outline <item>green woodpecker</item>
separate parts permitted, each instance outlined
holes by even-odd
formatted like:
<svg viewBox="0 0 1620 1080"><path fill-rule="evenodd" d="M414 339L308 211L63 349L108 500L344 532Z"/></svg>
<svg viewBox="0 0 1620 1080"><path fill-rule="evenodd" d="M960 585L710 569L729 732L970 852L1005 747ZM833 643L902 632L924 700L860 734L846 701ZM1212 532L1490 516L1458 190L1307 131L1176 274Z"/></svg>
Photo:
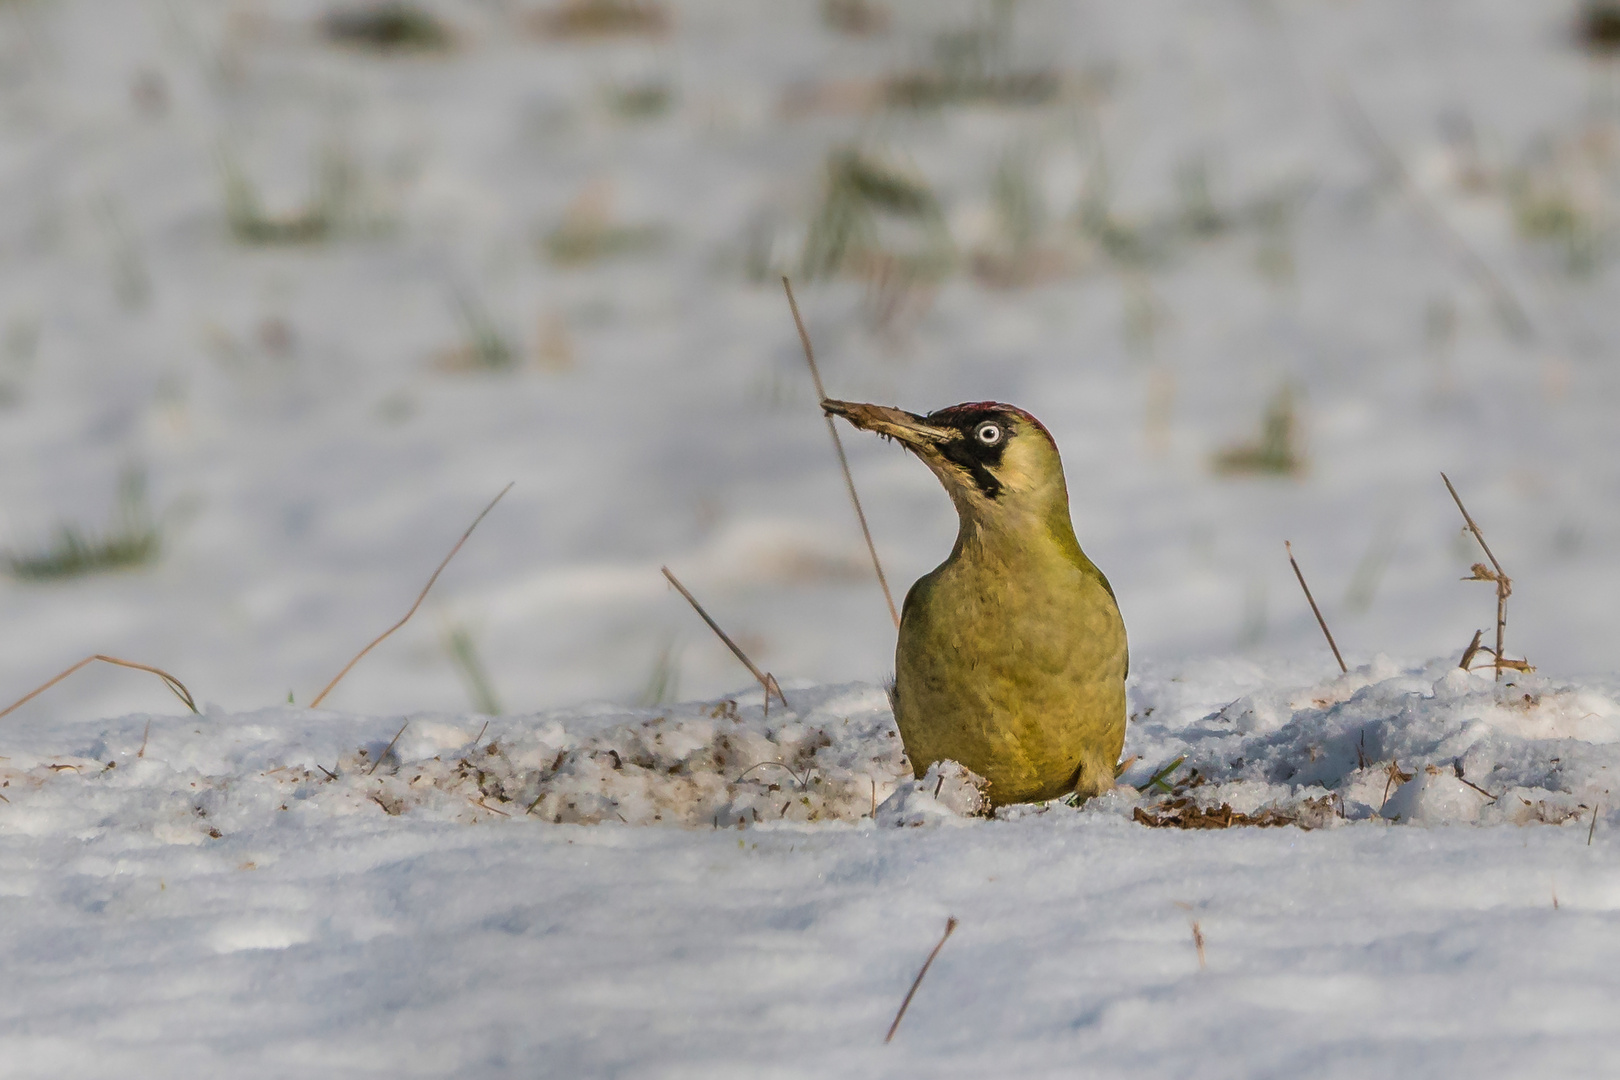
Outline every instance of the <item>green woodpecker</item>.
<svg viewBox="0 0 1620 1080"><path fill-rule="evenodd" d="M897 440L932 469L952 499L959 516L958 540L946 561L914 584L905 599L897 647L893 701L896 724L917 777L939 760L952 759L989 780L988 799L995 805L1051 799L1076 791L1084 798L1112 788L1126 727L1126 630L1109 582L1082 551L1073 532L1061 459L1051 435L1039 421L1021 409L995 402L960 404L922 416L883 406L824 400L823 409L861 428Z"/></svg>

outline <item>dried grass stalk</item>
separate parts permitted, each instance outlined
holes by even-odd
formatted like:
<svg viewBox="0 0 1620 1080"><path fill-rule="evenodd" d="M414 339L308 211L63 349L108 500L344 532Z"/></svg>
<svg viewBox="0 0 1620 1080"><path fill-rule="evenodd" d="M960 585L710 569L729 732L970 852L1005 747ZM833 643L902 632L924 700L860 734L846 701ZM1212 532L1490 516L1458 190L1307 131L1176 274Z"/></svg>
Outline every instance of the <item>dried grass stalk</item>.
<svg viewBox="0 0 1620 1080"><path fill-rule="evenodd" d="M770 697L773 693L785 708L791 708L773 675L761 671L707 612L694 596L673 574L665 565L661 570L666 579L676 588L703 620L761 685L765 694L765 707L768 711Z"/></svg>
<svg viewBox="0 0 1620 1080"><path fill-rule="evenodd" d="M900 616L880 562L864 511L859 499L835 423L831 415L824 415L846 485L879 583L896 629L900 627ZM797 305L789 278L784 276L782 281L813 380L819 402L825 401L827 397L814 356L811 342Z"/></svg>
<svg viewBox="0 0 1620 1080"><path fill-rule="evenodd" d="M403 617L364 647L312 700L309 707L315 708L365 655L402 626L413 616L444 569L485 517L513 486L514 482L505 486L474 520L434 571L411 607Z"/></svg>
<svg viewBox="0 0 1620 1080"><path fill-rule="evenodd" d="M923 964L901 1004L884 1040L885 1044L891 1041L921 982L945 943L955 930L958 920L952 915L947 920L945 929L941 937Z"/></svg>
<svg viewBox="0 0 1620 1080"><path fill-rule="evenodd" d="M171 691L195 714L199 711L189 690L174 676L156 667L102 654L93 654L73 665L24 696L0 712L0 718L4 717L79 670L92 663L98 661L154 674L161 678ZM143 737L142 749L144 753L145 741Z"/></svg>
<svg viewBox="0 0 1620 1080"><path fill-rule="evenodd" d="M1341 673L1347 673L1347 666L1310 591L1291 549L1291 542L1285 540L1285 547L1292 567L1316 619L1341 669Z"/></svg>

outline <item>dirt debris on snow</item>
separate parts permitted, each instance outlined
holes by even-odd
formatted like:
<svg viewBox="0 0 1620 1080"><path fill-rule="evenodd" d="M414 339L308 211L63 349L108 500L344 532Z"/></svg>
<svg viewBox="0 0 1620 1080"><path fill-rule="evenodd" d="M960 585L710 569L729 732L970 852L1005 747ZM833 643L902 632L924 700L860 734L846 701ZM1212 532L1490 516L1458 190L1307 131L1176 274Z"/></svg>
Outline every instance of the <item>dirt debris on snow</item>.
<svg viewBox="0 0 1620 1080"><path fill-rule="evenodd" d="M937 763L914 780L881 687L855 685L794 690L797 711L738 704L735 697L650 710L598 705L476 724L470 716L366 718L284 707L231 716L214 711L199 722L156 717L145 757L137 756L149 717L61 726L22 726L6 733L0 828L24 828L34 815L63 813L89 827L112 820L159 834L169 842L197 843L285 812L309 821L362 812L457 822L659 825L712 828L871 821L885 827L965 822L985 815L982 780L954 762ZM1126 748L1140 757L1114 792L1075 809L1062 802L999 809L1002 820L1038 813L1116 814L1152 827L1199 829L1287 825L1318 829L1358 821L1419 825L1591 822L1620 770L1620 706L1612 692L1523 675L1502 684L1439 662L1405 669L1383 659L1332 679L1292 688L1273 678L1215 709L1198 698L1227 690L1231 682L1141 675L1132 691L1137 713ZM1168 772L1156 762L1183 762Z"/></svg>

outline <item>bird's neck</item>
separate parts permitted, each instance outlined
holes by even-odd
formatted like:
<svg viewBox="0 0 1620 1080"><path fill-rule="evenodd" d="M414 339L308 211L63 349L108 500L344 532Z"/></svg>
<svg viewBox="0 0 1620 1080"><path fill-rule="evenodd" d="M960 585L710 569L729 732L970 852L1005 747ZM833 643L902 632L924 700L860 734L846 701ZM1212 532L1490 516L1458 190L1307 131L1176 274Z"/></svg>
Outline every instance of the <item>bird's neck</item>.
<svg viewBox="0 0 1620 1080"><path fill-rule="evenodd" d="M953 555L980 561L1008 564L1045 561L1055 558L1071 563L1086 562L1073 530L1066 497L1039 504L998 504L988 507L958 502L959 530Z"/></svg>

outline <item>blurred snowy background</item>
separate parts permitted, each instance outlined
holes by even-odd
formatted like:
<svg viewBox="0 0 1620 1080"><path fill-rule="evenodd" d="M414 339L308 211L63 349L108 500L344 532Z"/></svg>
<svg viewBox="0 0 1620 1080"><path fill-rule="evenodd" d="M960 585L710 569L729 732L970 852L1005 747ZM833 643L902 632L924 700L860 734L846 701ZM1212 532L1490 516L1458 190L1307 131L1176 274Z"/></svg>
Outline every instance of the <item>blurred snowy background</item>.
<svg viewBox="0 0 1620 1080"><path fill-rule="evenodd" d="M1458 582L1477 556L1438 477L1448 471L1515 581L1507 646L1556 677L1612 672L1620 579L1620 319L1613 266L1620 191L1620 14L1600 6L1472 0L1139 0L1130 4L529 0L435 3L4 0L0 28L0 696L8 700L93 650L164 666L227 709L308 700L362 644L399 616L472 516L509 479L517 484L451 566L418 618L360 665L330 702L357 711L532 709L591 699L650 704L735 689L747 679L657 573L668 562L760 663L787 681L877 681L890 671L893 629L866 564L778 282L793 274L831 393L925 410L972 398L1010 400L1044 419L1065 453L1078 536L1117 589L1139 664L1217 655L1330 662L1283 557L1290 539L1349 659L1453 657L1494 616L1490 586ZM901 589L949 552L955 516L930 474L894 448L849 431L845 440L891 580ZM111 669L85 672L26 707L34 715L85 718L176 707L156 682Z"/></svg>

